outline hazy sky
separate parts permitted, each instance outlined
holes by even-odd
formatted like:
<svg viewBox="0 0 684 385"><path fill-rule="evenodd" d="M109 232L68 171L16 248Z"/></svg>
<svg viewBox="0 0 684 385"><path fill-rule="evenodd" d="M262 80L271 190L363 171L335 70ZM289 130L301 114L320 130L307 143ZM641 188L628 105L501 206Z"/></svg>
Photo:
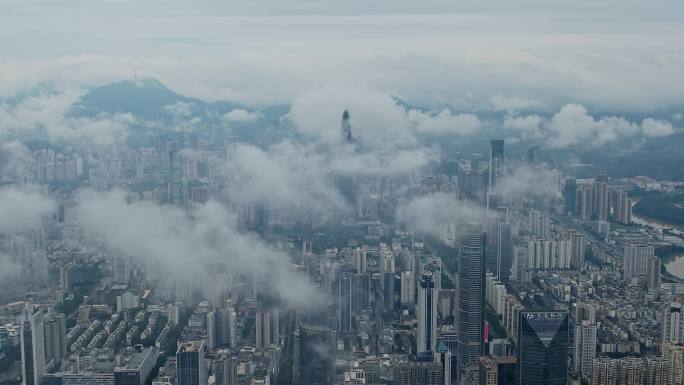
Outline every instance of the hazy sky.
<svg viewBox="0 0 684 385"><path fill-rule="evenodd" d="M615 112L655 111L684 99L684 22L684 3L677 1L576 1L568 3L541 1L492 1L483 5L474 1L294 1L290 0L244 1L149 1L115 0L66 1L4 0L0 17L0 98L44 81L79 87L137 76L155 76L181 93L208 99L228 99L253 104L290 103L297 95L315 88L335 86L359 86L379 89L418 104L450 106L458 110L507 109L511 103L555 111L564 103L577 102L596 110Z"/></svg>

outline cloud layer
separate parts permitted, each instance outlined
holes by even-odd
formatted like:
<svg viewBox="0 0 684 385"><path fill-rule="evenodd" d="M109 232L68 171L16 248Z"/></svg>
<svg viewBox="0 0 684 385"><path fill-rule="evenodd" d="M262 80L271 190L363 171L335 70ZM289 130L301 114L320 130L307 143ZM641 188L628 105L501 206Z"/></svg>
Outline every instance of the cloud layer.
<svg viewBox="0 0 684 385"><path fill-rule="evenodd" d="M56 214L56 202L51 198L47 197L36 190L28 189L24 189L14 186L0 188L0 233L12 233L35 229L42 224L43 219L52 215Z"/></svg>
<svg viewBox="0 0 684 385"><path fill-rule="evenodd" d="M124 139L128 127L135 122L136 118L129 114L101 115L91 118L69 116L69 111L74 103L80 98L84 91L77 89L66 89L58 92L51 92L43 91L37 94L26 97L15 102L0 102L0 139L7 140L19 139L24 140L46 140L56 143L73 144L77 141L82 141L99 146L107 146Z"/></svg>
<svg viewBox="0 0 684 385"><path fill-rule="evenodd" d="M543 142L550 147L561 148L577 146L590 147L600 146L625 140L662 137L670 136L676 131L671 123L662 119L652 118L646 118L639 124L620 116L609 116L595 117L590 114L585 106L577 104L566 104L556 113L549 118L545 118L539 115L513 115L506 117L503 123L504 129L520 134L523 139Z"/></svg>
<svg viewBox="0 0 684 385"><path fill-rule="evenodd" d="M79 224L88 230L89 234L100 239L113 250L133 256L148 263L151 268L160 269L173 275L191 277L202 277L216 264L226 264L233 274L251 274L270 283L266 289L273 290L272 294L279 294L291 306L304 306L317 303L318 296L306 279L290 270L288 255L269 247L254 234L243 232L237 227L236 217L217 202L211 201L189 212L170 206L163 206L146 201L131 203L123 191L102 192L84 191L78 197L76 212Z"/></svg>

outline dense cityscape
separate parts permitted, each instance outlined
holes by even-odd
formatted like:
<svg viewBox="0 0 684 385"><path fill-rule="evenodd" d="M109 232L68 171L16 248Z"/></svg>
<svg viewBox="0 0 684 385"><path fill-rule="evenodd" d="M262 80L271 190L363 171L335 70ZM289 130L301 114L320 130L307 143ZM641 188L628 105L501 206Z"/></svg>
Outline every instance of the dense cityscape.
<svg viewBox="0 0 684 385"><path fill-rule="evenodd" d="M676 384L684 380L684 320L680 320L684 283L664 270L658 251L684 248L680 231L634 223L632 192L680 188L682 184L641 177L617 179L593 172L591 165L570 165L570 174L548 167L541 147L533 146L518 157L506 156L505 140L490 140L488 154L463 154L454 159L445 154L409 176L329 175L329 187L354 208L318 223L303 213L278 206L231 201L229 184L242 182L212 170L235 150L231 138L181 133L154 136L154 147L134 149L123 147L101 155L77 149L37 148L6 177L19 184L60 185L53 193L57 204L35 226L2 234L3 251L16 270L3 278L1 334L4 378L21 377L24 384L221 384L566 384L568 380L596 384ZM150 203L174 210L174 215L200 208L210 199L223 199L238 212L236 231L259 231L287 261L255 268L231 268L239 259L218 260L203 270L181 274L144 255L128 255L108 238L84 226L74 207L92 198L76 193L82 187L94 192L120 189L123 211ZM339 125L341 146L361 146L354 136L349 112L344 110ZM434 220L430 233L411 225ZM127 241L156 243L144 235ZM292 295L310 296L295 304ZM272 146L291 139L278 136ZM287 289L271 281L284 279ZM270 269L288 268L287 275Z"/></svg>
<svg viewBox="0 0 684 385"><path fill-rule="evenodd" d="M629 7L588 4L548 6L530 0L493 7L428 0L421 7L410 1L334 4L284 0L280 3L200 5L125 2L121 10L114 2L9 2L0 19L0 107L0 385L684 385L684 124L682 55L673 52L684 47L679 4L631 2Z"/></svg>

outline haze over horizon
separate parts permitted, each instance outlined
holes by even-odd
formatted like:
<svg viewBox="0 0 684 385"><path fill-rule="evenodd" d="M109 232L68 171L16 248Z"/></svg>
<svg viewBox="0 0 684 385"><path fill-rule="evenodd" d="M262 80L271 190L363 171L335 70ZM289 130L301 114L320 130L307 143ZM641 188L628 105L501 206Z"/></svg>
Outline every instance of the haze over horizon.
<svg viewBox="0 0 684 385"><path fill-rule="evenodd" d="M684 321L680 320L684 277L684 2L659 0L550 1L268 0L258 1L0 0L0 385L170 385L355 385L493 385L672 385L684 382Z"/></svg>

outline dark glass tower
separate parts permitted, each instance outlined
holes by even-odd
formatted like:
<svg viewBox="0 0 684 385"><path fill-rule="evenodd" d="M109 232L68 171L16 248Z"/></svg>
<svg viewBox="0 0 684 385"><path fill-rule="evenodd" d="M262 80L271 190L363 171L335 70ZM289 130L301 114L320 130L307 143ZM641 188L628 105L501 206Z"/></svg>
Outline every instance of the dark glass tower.
<svg viewBox="0 0 684 385"><path fill-rule="evenodd" d="M334 332L324 327L304 324L300 324L295 332L294 366L294 378L293 385L332 385L334 378L335 352L335 344L336 338Z"/></svg>
<svg viewBox="0 0 684 385"><path fill-rule="evenodd" d="M205 345L203 341L189 341L181 344L178 348L176 353L177 385L199 385L206 384L207 376L204 358L204 353Z"/></svg>
<svg viewBox="0 0 684 385"><path fill-rule="evenodd" d="M574 214L576 209L576 198L577 184L575 178L568 178L565 182L563 193L564 201L564 208L565 214Z"/></svg>
<svg viewBox="0 0 684 385"><path fill-rule="evenodd" d="M485 297L485 269L484 262L486 238L481 226L471 226L466 230L461 247L458 275L458 288L459 292L458 301L458 332L457 359L459 367L459 378L463 378L470 370L477 370L479 357L481 356L483 348L483 309Z"/></svg>
<svg viewBox="0 0 684 385"><path fill-rule="evenodd" d="M350 115L349 113L346 109L343 113L341 124L341 137L343 142L348 143L349 143L353 141L352 136L352 129L350 123Z"/></svg>
<svg viewBox="0 0 684 385"><path fill-rule="evenodd" d="M418 294L418 323L417 346L417 352L431 352L436 349L437 327L437 292L435 289L435 284L432 272L428 271L424 271L421 276Z"/></svg>
<svg viewBox="0 0 684 385"><path fill-rule="evenodd" d="M569 336L568 313L563 311L522 311L520 315L520 325L518 333L518 372L517 385L566 385L568 376L568 352Z"/></svg>

